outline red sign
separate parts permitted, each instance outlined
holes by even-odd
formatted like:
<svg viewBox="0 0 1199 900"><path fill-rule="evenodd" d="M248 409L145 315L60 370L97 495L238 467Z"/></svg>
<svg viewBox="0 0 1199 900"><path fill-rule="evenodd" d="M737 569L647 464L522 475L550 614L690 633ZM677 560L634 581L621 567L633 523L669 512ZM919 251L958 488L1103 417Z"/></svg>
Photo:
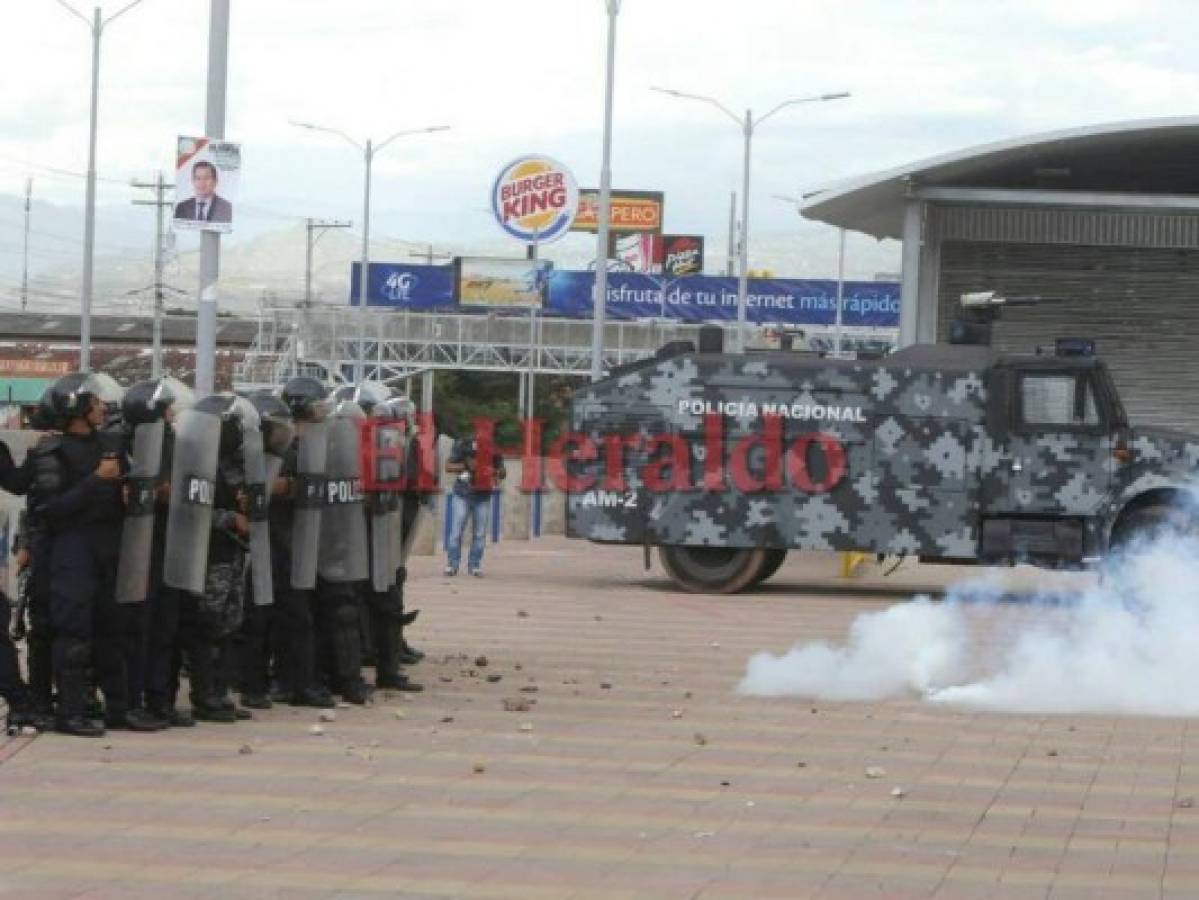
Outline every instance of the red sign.
<svg viewBox="0 0 1199 900"><path fill-rule="evenodd" d="M702 272L704 260L704 237L695 235L664 235L662 239L661 264L663 273L672 276L694 275Z"/></svg>
<svg viewBox="0 0 1199 900"><path fill-rule="evenodd" d="M0 359L0 375L22 377L44 377L65 375L72 371L72 363L67 360L35 359L28 358L14 359L9 359Z"/></svg>

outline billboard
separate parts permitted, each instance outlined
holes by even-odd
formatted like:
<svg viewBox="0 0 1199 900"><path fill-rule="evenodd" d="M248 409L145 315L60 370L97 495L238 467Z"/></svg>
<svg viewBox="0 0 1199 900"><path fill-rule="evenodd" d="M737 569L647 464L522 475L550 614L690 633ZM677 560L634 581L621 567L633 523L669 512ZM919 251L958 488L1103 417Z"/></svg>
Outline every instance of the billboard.
<svg viewBox="0 0 1199 900"><path fill-rule="evenodd" d="M697 235L664 235L661 240L662 246L660 257L661 273L673 277L701 274L704 262L704 237Z"/></svg>
<svg viewBox="0 0 1199 900"><path fill-rule="evenodd" d="M429 311L454 306L456 297L456 267L452 265L434 265L370 263L370 276L367 297L367 305L399 308L420 311ZM358 304L361 266L360 262L353 262L351 269L351 303Z"/></svg>
<svg viewBox="0 0 1199 900"><path fill-rule="evenodd" d="M609 227L612 232L662 232L664 197L663 192L614 190L610 194L610 208ZM570 227L571 231L595 233L598 229L599 188L585 188L579 191L578 210Z"/></svg>
<svg viewBox="0 0 1199 900"><path fill-rule="evenodd" d="M646 274L658 272L661 258L661 236L651 233L629 233L609 232L609 259L617 264L609 267L610 271L632 272Z"/></svg>
<svg viewBox="0 0 1199 900"><path fill-rule="evenodd" d="M729 322L737 319L737 278L704 276L670 277L614 272L608 278L606 314L610 319L669 318L685 322ZM774 323L815 326L833 326L836 318L837 281L829 279L750 279L747 301L747 320L753 323ZM864 282L848 281L844 284L842 308L845 327L897 328L899 316L899 285L894 282ZM546 314L582 318L591 317L595 272L558 270L551 274Z"/></svg>
<svg viewBox="0 0 1199 900"><path fill-rule="evenodd" d="M508 259L473 257L459 257L456 261L458 272L459 302L463 305L479 306L497 309L539 309L543 306L552 265L549 260Z"/></svg>
<svg viewBox="0 0 1199 900"><path fill-rule="evenodd" d="M502 169L492 185L491 198L492 210L500 227L510 236L527 244L550 243L565 234L574 219L578 203L577 184L571 171L564 165L548 157L536 155L518 157Z"/></svg>
<svg viewBox="0 0 1199 900"><path fill-rule="evenodd" d="M172 223L176 229L230 232L233 224L234 208L238 196L241 162L241 144L224 141L214 141L205 137L179 136L177 140L176 167L176 202Z"/></svg>

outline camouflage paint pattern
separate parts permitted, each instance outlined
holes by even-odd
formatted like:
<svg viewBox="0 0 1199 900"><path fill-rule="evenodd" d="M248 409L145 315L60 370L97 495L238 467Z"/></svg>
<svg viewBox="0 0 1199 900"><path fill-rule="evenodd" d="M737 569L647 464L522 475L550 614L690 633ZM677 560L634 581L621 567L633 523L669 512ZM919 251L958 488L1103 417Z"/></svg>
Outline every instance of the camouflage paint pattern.
<svg viewBox="0 0 1199 900"><path fill-rule="evenodd" d="M570 428L598 445L598 459L570 461L567 471L577 479L595 478L594 485L568 493L567 534L600 542L745 548L758 547L862 551L978 561L982 521L988 517L1062 518L1082 522L1088 555L1102 553L1116 517L1129 501L1151 488L1182 488L1199 466L1199 440L1124 430L1135 461L1119 465L1114 458L1116 421L1091 433L1049 427L1021 432L996 428L996 415L988 415L990 375L998 366L1020 371L1023 358L998 356L985 347L915 346L878 361L835 361L782 352L743 355L686 353L639 364L575 392ZM733 445L765 428L764 410L782 408L783 452L804 436L819 433L833 437L845 449L846 475L824 493L801 490L785 475L783 490L741 491L733 485L728 465ZM644 449L651 436L680 436L688 447L689 490L653 491L646 485L646 464L669 454ZM724 477L720 490L704 489L705 414L716 410L723 421ZM605 484L605 435L640 436L640 446L622 453L624 485ZM1106 371L1089 360L1077 365L1105 380ZM762 453L750 454L750 470L762 474ZM1045 367L1045 358L1024 358L1030 366Z"/></svg>

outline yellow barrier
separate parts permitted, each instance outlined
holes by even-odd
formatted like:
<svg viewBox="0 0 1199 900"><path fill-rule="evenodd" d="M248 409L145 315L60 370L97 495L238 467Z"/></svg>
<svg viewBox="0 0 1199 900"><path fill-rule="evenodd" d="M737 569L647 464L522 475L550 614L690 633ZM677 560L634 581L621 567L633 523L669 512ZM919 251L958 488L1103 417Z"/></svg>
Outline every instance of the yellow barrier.
<svg viewBox="0 0 1199 900"><path fill-rule="evenodd" d="M869 558L870 554L851 551L841 552L841 578L848 578L854 577L863 563Z"/></svg>

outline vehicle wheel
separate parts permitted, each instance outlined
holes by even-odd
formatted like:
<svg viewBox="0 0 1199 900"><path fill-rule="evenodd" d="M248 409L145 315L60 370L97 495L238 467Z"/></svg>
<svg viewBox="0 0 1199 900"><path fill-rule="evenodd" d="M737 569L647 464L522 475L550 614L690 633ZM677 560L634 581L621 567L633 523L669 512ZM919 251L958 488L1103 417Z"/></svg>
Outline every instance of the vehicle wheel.
<svg viewBox="0 0 1199 900"><path fill-rule="evenodd" d="M733 548L671 546L664 545L659 548L660 559L665 570L676 584L688 591L698 593L735 593L751 585L758 573L762 571L767 551L762 548L743 549Z"/></svg>
<svg viewBox="0 0 1199 900"><path fill-rule="evenodd" d="M767 580L777 572L785 560L788 552L786 549L766 549L761 569L751 582L751 586L755 586Z"/></svg>
<svg viewBox="0 0 1199 900"><path fill-rule="evenodd" d="M1113 531L1110 546L1112 553L1124 552L1138 541L1148 542L1167 536L1190 538L1199 537L1199 522L1193 512L1178 505L1157 504L1134 510L1121 517Z"/></svg>

